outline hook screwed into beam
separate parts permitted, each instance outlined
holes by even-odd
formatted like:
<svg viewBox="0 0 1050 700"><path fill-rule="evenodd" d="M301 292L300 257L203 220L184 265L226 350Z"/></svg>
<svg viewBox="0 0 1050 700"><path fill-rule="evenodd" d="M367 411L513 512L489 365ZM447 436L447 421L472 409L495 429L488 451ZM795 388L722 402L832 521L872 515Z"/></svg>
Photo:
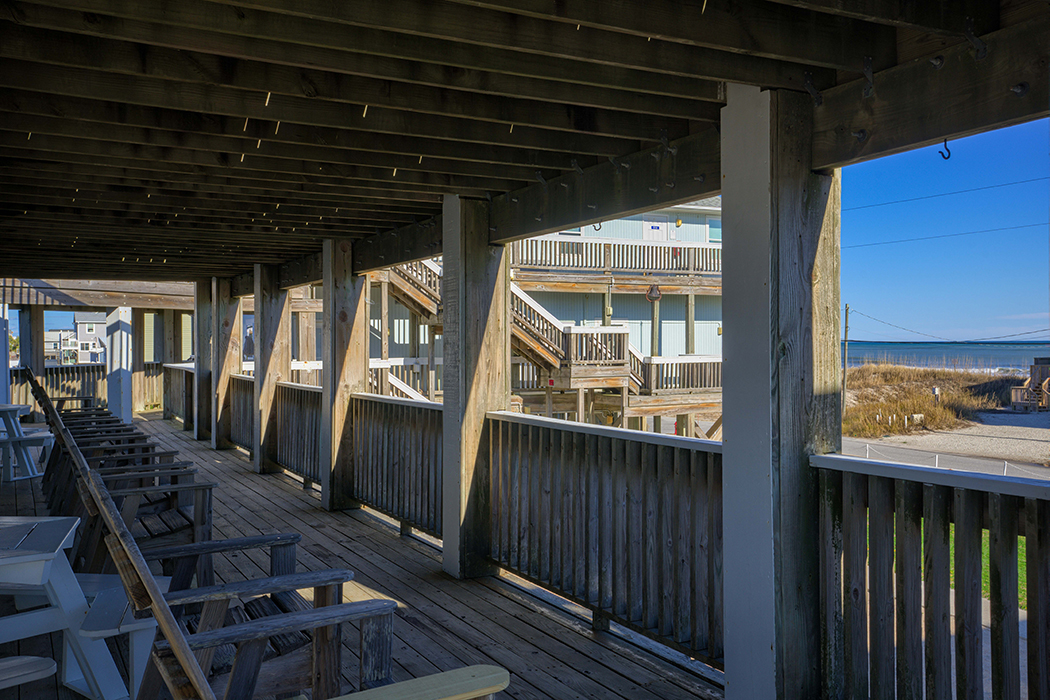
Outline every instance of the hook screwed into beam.
<svg viewBox="0 0 1050 700"><path fill-rule="evenodd" d="M945 138L943 143L944 147L944 151L938 151L943 159L946 160L950 159L951 155L951 152L948 146L947 142L947 138ZM947 153L946 155L945 150Z"/></svg>
<svg viewBox="0 0 1050 700"><path fill-rule="evenodd" d="M975 56L976 60L983 60L987 55L988 50L986 44L974 34L974 21L972 17L967 17L964 35L967 40L971 44L975 51Z"/></svg>
<svg viewBox="0 0 1050 700"><path fill-rule="evenodd" d="M571 161L571 166L578 174L583 175L584 171L577 161L574 157Z"/></svg>
<svg viewBox="0 0 1050 700"><path fill-rule="evenodd" d="M874 92L873 70L872 57L868 56L865 56L863 62L863 67L862 71L868 84L864 87L863 94L863 98L869 98L873 96Z"/></svg>
<svg viewBox="0 0 1050 700"><path fill-rule="evenodd" d="M823 99L821 92L817 90L813 82L813 77L812 72L806 71L804 75L804 82L803 86L805 89L812 97L816 106L821 106Z"/></svg>

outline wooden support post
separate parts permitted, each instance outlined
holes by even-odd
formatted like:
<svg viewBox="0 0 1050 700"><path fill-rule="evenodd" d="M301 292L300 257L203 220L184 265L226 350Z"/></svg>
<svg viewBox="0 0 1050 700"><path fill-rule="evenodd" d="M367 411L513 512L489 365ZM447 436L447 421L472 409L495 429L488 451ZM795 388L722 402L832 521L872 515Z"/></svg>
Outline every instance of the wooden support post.
<svg viewBox="0 0 1050 700"><path fill-rule="evenodd" d="M435 345L435 338L434 325L429 325L427 332L427 357L428 361L427 390L427 396L430 401L435 401L436 397L436 368Z"/></svg>
<svg viewBox="0 0 1050 700"><path fill-rule="evenodd" d="M162 349L162 361L169 364L176 362L175 343L176 312L171 309L164 309L162 313L163 334Z"/></svg>
<svg viewBox="0 0 1050 700"><path fill-rule="evenodd" d="M185 314L181 311L175 311L172 318L173 322L171 328L171 363L181 363L185 358L183 351L183 319Z"/></svg>
<svg viewBox="0 0 1050 700"><path fill-rule="evenodd" d="M228 449L234 447L232 439L232 411L230 387L231 375L242 372L242 352L243 322L240 298L232 296L232 278L212 278L212 289L213 312L212 319L212 336L214 344L212 358L212 378L214 389L211 395L212 409L211 444L213 449Z"/></svg>
<svg viewBox="0 0 1050 700"><path fill-rule="evenodd" d="M44 306L35 304L22 307L19 314L19 351L20 363L27 371L31 372L41 386L46 386L44 379L45 374L44 345ZM37 422L43 420L43 414L34 409L31 415L33 420Z"/></svg>
<svg viewBox="0 0 1050 700"><path fill-rule="evenodd" d="M107 381L107 391L108 411L125 423L133 422L132 399L132 364L131 360L132 330L132 310L128 307L107 308L106 351Z"/></svg>
<svg viewBox="0 0 1050 700"><path fill-rule="evenodd" d="M686 346L686 354L691 355L696 353L695 299L695 294L687 294L686 299L685 330ZM676 420L676 434L695 438L695 414L679 414Z"/></svg>
<svg viewBox="0 0 1050 700"><path fill-rule="evenodd" d="M581 388L576 390L576 422L585 422L585 390Z"/></svg>
<svg viewBox="0 0 1050 700"><path fill-rule="evenodd" d="M420 356L420 318L418 314L410 311L408 321L408 334L409 356L418 360ZM407 382L421 392L423 388L421 373L417 378L418 363L411 368L412 373Z"/></svg>
<svg viewBox="0 0 1050 700"><path fill-rule="evenodd" d="M602 326L610 326L612 323L612 299L611 282L610 285L602 296Z"/></svg>
<svg viewBox="0 0 1050 700"><path fill-rule="evenodd" d="M277 383L290 381L291 351L291 296L288 290L280 287L279 266L255 264L255 286L254 331L255 341L255 398L254 465L257 472L262 473L276 470L280 468L276 461L278 427L277 422Z"/></svg>
<svg viewBox="0 0 1050 700"><path fill-rule="evenodd" d="M0 336L3 340L4 352L8 354L10 346L10 335L8 317L7 304L0 304ZM12 404L11 389L11 372L5 367L0 373L0 403L7 404ZM60 358L61 356L61 342L60 344Z"/></svg>
<svg viewBox="0 0 1050 700"><path fill-rule="evenodd" d="M732 320L724 335L724 581L726 698L807 698L822 695L818 541L818 483L808 463L809 454L837 451L841 444L839 361L839 268L840 180L838 172L815 174L811 166L813 102L808 95L730 84L722 121L723 224L728 233L723 244L724 315Z"/></svg>
<svg viewBox="0 0 1050 700"><path fill-rule="evenodd" d="M383 281L379 283L380 297L380 358L385 361L389 359L389 338L390 334L389 313L389 281ZM384 367L379 374L379 383L378 394L385 395L390 395L390 384L389 380L390 372L389 367Z"/></svg>
<svg viewBox="0 0 1050 700"><path fill-rule="evenodd" d="M346 509L358 505L354 499L354 449L353 416L350 410L351 395L368 391L369 323L369 310L366 303L369 284L367 276L353 276L352 271L352 241L327 239L323 244L323 279L322 414L320 444L320 463L322 507L328 510Z"/></svg>
<svg viewBox="0 0 1050 700"><path fill-rule="evenodd" d="M145 309L133 308L131 322L132 337L131 341L132 363L132 412L140 412L145 410L145 324L146 320Z"/></svg>
<svg viewBox="0 0 1050 700"><path fill-rule="evenodd" d="M651 301L651 326L650 349L649 355L653 357L660 356L660 340L661 336L660 331L660 302L658 298L657 300Z"/></svg>
<svg viewBox="0 0 1050 700"><path fill-rule="evenodd" d="M443 298L444 308L443 511L443 568L457 578L481 575L492 571L486 560L490 552L488 437L486 427L486 412L508 409L510 401L509 255L502 246L489 245L489 204L483 201L462 199L455 195L445 195L442 214L444 262Z"/></svg>
<svg viewBox="0 0 1050 700"><path fill-rule="evenodd" d="M194 439L199 440L210 440L212 423L213 388L212 383L213 353L213 318L214 314L213 293L213 279L208 279L194 283L193 343L194 353L193 405L193 417Z"/></svg>

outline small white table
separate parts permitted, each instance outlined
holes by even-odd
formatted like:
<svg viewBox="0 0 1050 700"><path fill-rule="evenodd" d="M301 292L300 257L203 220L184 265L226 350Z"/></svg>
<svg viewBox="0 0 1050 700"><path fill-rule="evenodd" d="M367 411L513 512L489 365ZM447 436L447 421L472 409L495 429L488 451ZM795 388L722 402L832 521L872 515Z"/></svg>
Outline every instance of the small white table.
<svg viewBox="0 0 1050 700"><path fill-rule="evenodd" d="M90 638L80 630L88 616L89 606L63 551L72 546L79 521L77 517L0 517L0 588L7 592L18 591L26 594L41 593L46 596L49 606L0 618L0 644L53 632L63 631L64 649L59 674L64 685L94 700L125 700L129 695L104 639Z"/></svg>
<svg viewBox="0 0 1050 700"><path fill-rule="evenodd" d="M9 481L36 477L42 475L28 450L29 445L43 446L50 443L53 438L47 433L28 435L24 432L18 418L21 415L29 413L31 407L27 405L9 404L0 404L0 421L4 434L0 439L0 448L2 448L2 459L0 480ZM22 472L22 476L16 478L13 473L16 461Z"/></svg>

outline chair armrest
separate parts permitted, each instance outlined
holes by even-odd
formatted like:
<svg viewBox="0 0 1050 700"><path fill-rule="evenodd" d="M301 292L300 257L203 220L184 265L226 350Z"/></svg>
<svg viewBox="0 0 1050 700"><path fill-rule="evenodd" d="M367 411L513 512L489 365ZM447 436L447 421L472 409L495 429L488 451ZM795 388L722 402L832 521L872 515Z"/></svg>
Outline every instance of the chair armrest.
<svg viewBox="0 0 1050 700"><path fill-rule="evenodd" d="M109 494L114 497L139 494L156 493L165 493L183 491L188 491L211 490L219 486L217 482L193 482L195 483L175 484L127 488L110 490Z"/></svg>
<svg viewBox="0 0 1050 700"><path fill-rule="evenodd" d="M327 570L283 575L204 587L192 588L169 592L164 596L170 606L181 605L212 600L260 596L285 591L339 584L353 580L353 572L346 570Z"/></svg>
<svg viewBox="0 0 1050 700"><path fill-rule="evenodd" d="M355 693L350 696L341 696L332 700L470 700L476 698L482 698L501 691L508 687L510 679L508 671L502 668L488 665L477 665L427 676Z"/></svg>
<svg viewBox="0 0 1050 700"><path fill-rule="evenodd" d="M161 468L145 470L140 470L99 474L104 482L160 477L164 478L186 476L190 476L196 474L199 470L194 467L183 467L181 468Z"/></svg>
<svg viewBox="0 0 1050 700"><path fill-rule="evenodd" d="M301 542L301 533L278 533L220 540L214 540L164 547L145 548L140 551L147 561L220 553Z"/></svg>
<svg viewBox="0 0 1050 700"><path fill-rule="evenodd" d="M228 643L232 644L297 631L311 630L332 625L386 615L393 615L398 603L391 600L374 599L270 616L185 637L190 649L208 648ZM170 643L166 640L156 642L155 651L160 652L170 651Z"/></svg>

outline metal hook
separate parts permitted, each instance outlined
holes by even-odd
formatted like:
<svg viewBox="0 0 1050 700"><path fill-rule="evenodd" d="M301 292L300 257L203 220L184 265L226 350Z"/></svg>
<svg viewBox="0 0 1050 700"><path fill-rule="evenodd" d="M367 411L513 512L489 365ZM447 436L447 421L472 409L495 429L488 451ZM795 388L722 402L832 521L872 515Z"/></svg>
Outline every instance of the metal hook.
<svg viewBox="0 0 1050 700"><path fill-rule="evenodd" d="M975 56L976 60L983 60L987 55L988 50L986 44L974 34L974 21L972 17L967 17L964 35L967 40L975 50Z"/></svg>
<svg viewBox="0 0 1050 700"><path fill-rule="evenodd" d="M571 165L574 170L579 174L584 174L584 171L575 158L571 159Z"/></svg>
<svg viewBox="0 0 1050 700"><path fill-rule="evenodd" d="M944 151L938 151L943 159L946 160L950 159L951 155L951 152L947 144L947 140L945 137L944 142ZM947 154L944 152L947 151Z"/></svg>
<svg viewBox="0 0 1050 700"><path fill-rule="evenodd" d="M812 72L806 71L804 75L804 89L810 94L814 101L816 106L821 106L823 99L821 92L817 90L813 82L813 77Z"/></svg>
<svg viewBox="0 0 1050 700"><path fill-rule="evenodd" d="M863 97L870 98L874 93L873 66L872 57L866 55L863 60L863 69L862 71L867 83L863 90Z"/></svg>
<svg viewBox="0 0 1050 700"><path fill-rule="evenodd" d="M598 223L593 225L592 228L596 231L600 231L602 227L602 223L600 222Z"/></svg>

